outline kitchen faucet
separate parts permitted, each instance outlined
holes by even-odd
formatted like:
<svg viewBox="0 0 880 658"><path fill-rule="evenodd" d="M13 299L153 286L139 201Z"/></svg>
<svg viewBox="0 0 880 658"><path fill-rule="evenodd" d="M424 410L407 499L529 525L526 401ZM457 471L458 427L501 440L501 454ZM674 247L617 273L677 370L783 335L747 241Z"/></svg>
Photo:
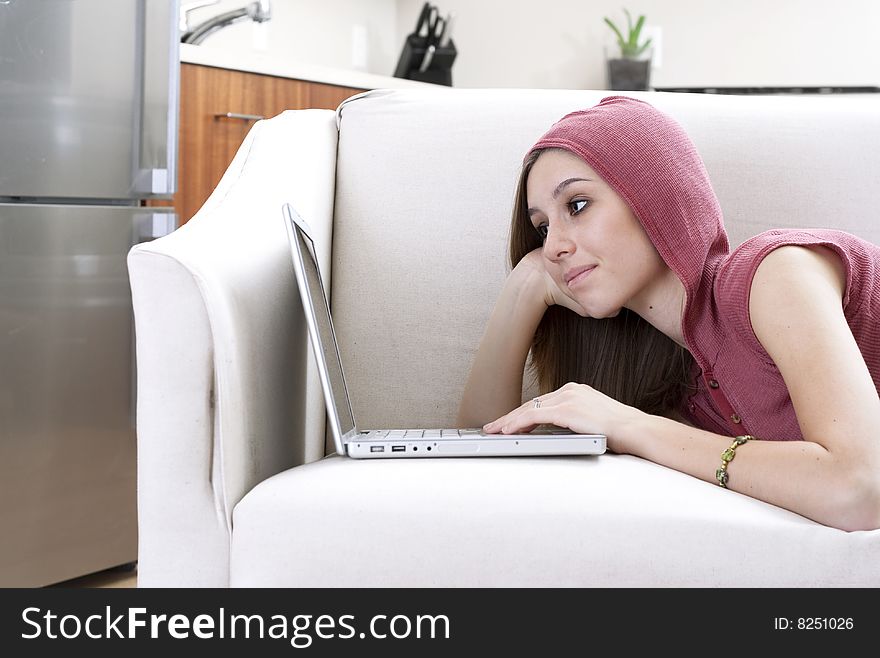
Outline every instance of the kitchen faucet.
<svg viewBox="0 0 880 658"><path fill-rule="evenodd" d="M199 0L181 5L179 25L181 32L181 42L189 44L200 44L211 34L239 21L249 19L260 23L270 20L272 16L270 0L258 0L244 7L217 15L191 28L189 26L188 13L198 8L216 4L220 0Z"/></svg>

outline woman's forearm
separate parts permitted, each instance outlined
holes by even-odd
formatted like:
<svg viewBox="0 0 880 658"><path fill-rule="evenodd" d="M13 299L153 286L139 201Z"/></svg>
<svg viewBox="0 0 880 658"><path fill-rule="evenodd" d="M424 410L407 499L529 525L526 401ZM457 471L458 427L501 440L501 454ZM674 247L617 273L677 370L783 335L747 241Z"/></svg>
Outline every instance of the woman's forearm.
<svg viewBox="0 0 880 658"><path fill-rule="evenodd" d="M494 308L479 346L461 400L457 421L459 427L479 427L521 404L523 370L534 335L547 307L542 297L545 286L541 274L522 261L509 275Z"/></svg>
<svg viewBox="0 0 880 658"><path fill-rule="evenodd" d="M735 457L728 465L728 488L794 512L823 524L846 530L876 529L880 523L880 515L872 488L858 470L845 465L821 445L807 441L750 441L736 448ZM721 453L732 444L732 438L705 431L662 417L639 413L616 437L619 451L645 458L717 485L715 474L721 463Z"/></svg>

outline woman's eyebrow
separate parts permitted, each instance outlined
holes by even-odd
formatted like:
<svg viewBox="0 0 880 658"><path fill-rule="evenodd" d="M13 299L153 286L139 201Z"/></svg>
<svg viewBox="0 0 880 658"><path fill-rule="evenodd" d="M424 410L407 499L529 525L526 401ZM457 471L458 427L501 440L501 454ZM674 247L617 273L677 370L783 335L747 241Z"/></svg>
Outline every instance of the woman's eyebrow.
<svg viewBox="0 0 880 658"><path fill-rule="evenodd" d="M555 189L551 196L556 199L565 187L573 183L578 182L592 182L592 179L578 178L568 178L560 183Z"/></svg>
<svg viewBox="0 0 880 658"><path fill-rule="evenodd" d="M558 198L559 194L569 185L576 182L592 182L592 179L580 178L569 178L562 181L555 189L552 194L553 199ZM536 208L530 208L527 210L527 214L530 218L535 213L540 211Z"/></svg>

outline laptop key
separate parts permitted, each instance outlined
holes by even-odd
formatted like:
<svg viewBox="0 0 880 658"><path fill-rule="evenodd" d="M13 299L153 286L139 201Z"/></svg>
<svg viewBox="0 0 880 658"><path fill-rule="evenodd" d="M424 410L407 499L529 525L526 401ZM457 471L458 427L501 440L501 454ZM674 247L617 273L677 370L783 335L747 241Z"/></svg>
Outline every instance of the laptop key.
<svg viewBox="0 0 880 658"><path fill-rule="evenodd" d="M438 438L442 436L441 429L429 429L424 431L424 438Z"/></svg>
<svg viewBox="0 0 880 658"><path fill-rule="evenodd" d="M459 430L455 429L443 429L442 432L442 437L459 437Z"/></svg>
<svg viewBox="0 0 880 658"><path fill-rule="evenodd" d="M405 432L404 438L422 438L424 430L418 429L410 429Z"/></svg>

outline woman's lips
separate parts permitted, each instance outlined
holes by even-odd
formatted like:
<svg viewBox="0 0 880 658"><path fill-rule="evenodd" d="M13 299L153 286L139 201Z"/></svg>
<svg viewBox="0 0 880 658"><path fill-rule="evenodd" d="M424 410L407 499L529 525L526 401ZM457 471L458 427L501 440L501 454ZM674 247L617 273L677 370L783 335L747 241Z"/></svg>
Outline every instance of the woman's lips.
<svg viewBox="0 0 880 658"><path fill-rule="evenodd" d="M577 284L587 278L591 272L595 269L596 266L590 266L569 280L567 284L569 288Z"/></svg>

